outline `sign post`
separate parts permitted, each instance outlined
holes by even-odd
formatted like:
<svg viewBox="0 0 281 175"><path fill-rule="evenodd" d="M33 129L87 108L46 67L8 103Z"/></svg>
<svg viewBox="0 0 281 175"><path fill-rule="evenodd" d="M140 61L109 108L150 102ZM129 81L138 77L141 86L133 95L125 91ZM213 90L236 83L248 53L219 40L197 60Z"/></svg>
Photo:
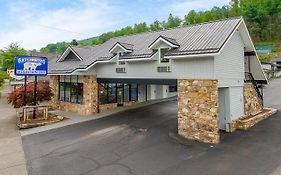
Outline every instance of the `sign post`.
<svg viewBox="0 0 281 175"><path fill-rule="evenodd" d="M27 102L26 99L26 86L27 80L27 76L24 76L24 104L25 106Z"/></svg>
<svg viewBox="0 0 281 175"><path fill-rule="evenodd" d="M24 93L24 105L28 104L27 103L26 96L27 96L26 92L26 88L27 76L35 76L34 83L33 105L36 105L37 103L37 99L36 101L37 95L37 76L47 76L48 64L48 59L45 57L24 56L17 56L15 62L15 75L20 76L25 76ZM35 109L33 112L33 119L35 119Z"/></svg>
<svg viewBox="0 0 281 175"><path fill-rule="evenodd" d="M37 99L36 101L37 95L37 76L35 76L35 77L34 81L35 79L34 86L34 99L33 97L34 101L34 104L32 105L36 105L37 103ZM35 119L35 108L33 111L33 119Z"/></svg>

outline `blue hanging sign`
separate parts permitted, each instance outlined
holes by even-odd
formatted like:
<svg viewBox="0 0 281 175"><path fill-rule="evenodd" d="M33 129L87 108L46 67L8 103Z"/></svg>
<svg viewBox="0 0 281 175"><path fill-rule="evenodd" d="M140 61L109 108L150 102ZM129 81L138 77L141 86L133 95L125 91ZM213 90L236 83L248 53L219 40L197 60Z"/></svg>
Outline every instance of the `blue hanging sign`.
<svg viewBox="0 0 281 175"><path fill-rule="evenodd" d="M47 75L48 65L48 60L46 57L42 57L24 56L16 56L15 65L15 75L22 76L45 76Z"/></svg>

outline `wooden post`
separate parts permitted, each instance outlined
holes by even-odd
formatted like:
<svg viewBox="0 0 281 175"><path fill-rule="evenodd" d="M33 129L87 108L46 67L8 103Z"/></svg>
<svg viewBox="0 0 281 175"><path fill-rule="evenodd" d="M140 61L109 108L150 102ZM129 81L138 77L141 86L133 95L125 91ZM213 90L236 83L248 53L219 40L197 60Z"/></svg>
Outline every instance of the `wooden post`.
<svg viewBox="0 0 281 175"><path fill-rule="evenodd" d="M26 108L23 108L23 113L24 123L26 120Z"/></svg>
<svg viewBox="0 0 281 175"><path fill-rule="evenodd" d="M45 110L46 114L46 118L44 119L48 120L48 107L46 105Z"/></svg>

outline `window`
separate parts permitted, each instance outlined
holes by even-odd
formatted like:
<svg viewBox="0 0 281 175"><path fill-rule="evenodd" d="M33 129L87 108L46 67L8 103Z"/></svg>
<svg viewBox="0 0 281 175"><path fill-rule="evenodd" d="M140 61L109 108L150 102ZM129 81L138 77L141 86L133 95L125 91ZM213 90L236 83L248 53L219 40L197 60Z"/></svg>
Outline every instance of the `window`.
<svg viewBox="0 0 281 175"><path fill-rule="evenodd" d="M124 61L120 61L119 59L118 64L121 65L125 65L125 62Z"/></svg>
<svg viewBox="0 0 281 175"><path fill-rule="evenodd" d="M114 83L109 83L108 86L108 103L115 103L116 101L116 84Z"/></svg>
<svg viewBox="0 0 281 175"><path fill-rule="evenodd" d="M120 57L124 55L126 53L122 52L119 52L118 55L118 65L125 65L125 61L120 60Z"/></svg>
<svg viewBox="0 0 281 175"><path fill-rule="evenodd" d="M75 103L79 103L79 104L83 103L83 76L60 76L59 85L59 100L62 101Z"/></svg>
<svg viewBox="0 0 281 175"><path fill-rule="evenodd" d="M108 91L107 84L101 83L99 85L99 102L100 104L104 104L108 103Z"/></svg>
<svg viewBox="0 0 281 175"><path fill-rule="evenodd" d="M124 101L126 102L130 101L130 85L128 84L124 84Z"/></svg>
<svg viewBox="0 0 281 175"><path fill-rule="evenodd" d="M138 99L138 88L137 84L131 84L131 101L137 101Z"/></svg>
<svg viewBox="0 0 281 175"><path fill-rule="evenodd" d="M161 48L159 49L160 61L162 63L169 63L169 59L165 59L164 56L168 51L168 48Z"/></svg>
<svg viewBox="0 0 281 175"><path fill-rule="evenodd" d="M122 93L123 101L126 102L133 101L137 101L138 99L138 84L132 84L124 83L126 84L120 83L100 83L99 86L99 103L101 104L116 103L117 101L117 91L118 89L118 93L120 93L120 90L122 90L121 93ZM119 96L120 94L118 94Z"/></svg>
<svg viewBox="0 0 281 175"><path fill-rule="evenodd" d="M169 92L177 92L177 85L170 85L169 88Z"/></svg>

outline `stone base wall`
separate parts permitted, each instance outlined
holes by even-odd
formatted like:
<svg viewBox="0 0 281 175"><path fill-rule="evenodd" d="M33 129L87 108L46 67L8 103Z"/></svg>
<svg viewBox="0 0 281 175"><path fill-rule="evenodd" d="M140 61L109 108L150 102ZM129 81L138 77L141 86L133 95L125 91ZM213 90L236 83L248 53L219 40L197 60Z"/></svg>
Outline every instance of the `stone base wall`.
<svg viewBox="0 0 281 175"><path fill-rule="evenodd" d="M132 106L138 103L137 101L130 101L128 102L124 102L123 105L125 107Z"/></svg>
<svg viewBox="0 0 281 175"><path fill-rule="evenodd" d="M178 134L188 139L195 140L202 142L214 144L219 144L219 136L218 113L218 84L217 80L199 80L179 79L178 82Z"/></svg>
<svg viewBox="0 0 281 175"><path fill-rule="evenodd" d="M117 108L117 103L111 103L107 104L103 104L99 105L99 112L104 112L112 109Z"/></svg>
<svg viewBox="0 0 281 175"><path fill-rule="evenodd" d="M110 110L111 110L118 107L117 103L110 103L108 104L103 104L99 105L99 112L104 112ZM123 102L123 106L125 107L132 106L138 103L137 101L130 101L128 102Z"/></svg>
<svg viewBox="0 0 281 175"><path fill-rule="evenodd" d="M83 104L79 104L60 101L59 100L59 76L49 76L49 84L54 94L50 103L49 104L53 109L57 109L69 112L73 112L77 113L81 115L86 115L93 114L98 112L98 85L97 80L95 76L90 75L88 76L84 76L83 83Z"/></svg>
<svg viewBox="0 0 281 175"><path fill-rule="evenodd" d="M257 96L256 92L251 83L245 83L244 86L244 108L245 114L246 116L255 115L261 112L263 108Z"/></svg>
<svg viewBox="0 0 281 175"><path fill-rule="evenodd" d="M57 109L68 112L72 112L76 113L80 115L85 115L89 114L87 112L87 110L84 105L80 104L66 102L60 101L57 107L55 108Z"/></svg>

